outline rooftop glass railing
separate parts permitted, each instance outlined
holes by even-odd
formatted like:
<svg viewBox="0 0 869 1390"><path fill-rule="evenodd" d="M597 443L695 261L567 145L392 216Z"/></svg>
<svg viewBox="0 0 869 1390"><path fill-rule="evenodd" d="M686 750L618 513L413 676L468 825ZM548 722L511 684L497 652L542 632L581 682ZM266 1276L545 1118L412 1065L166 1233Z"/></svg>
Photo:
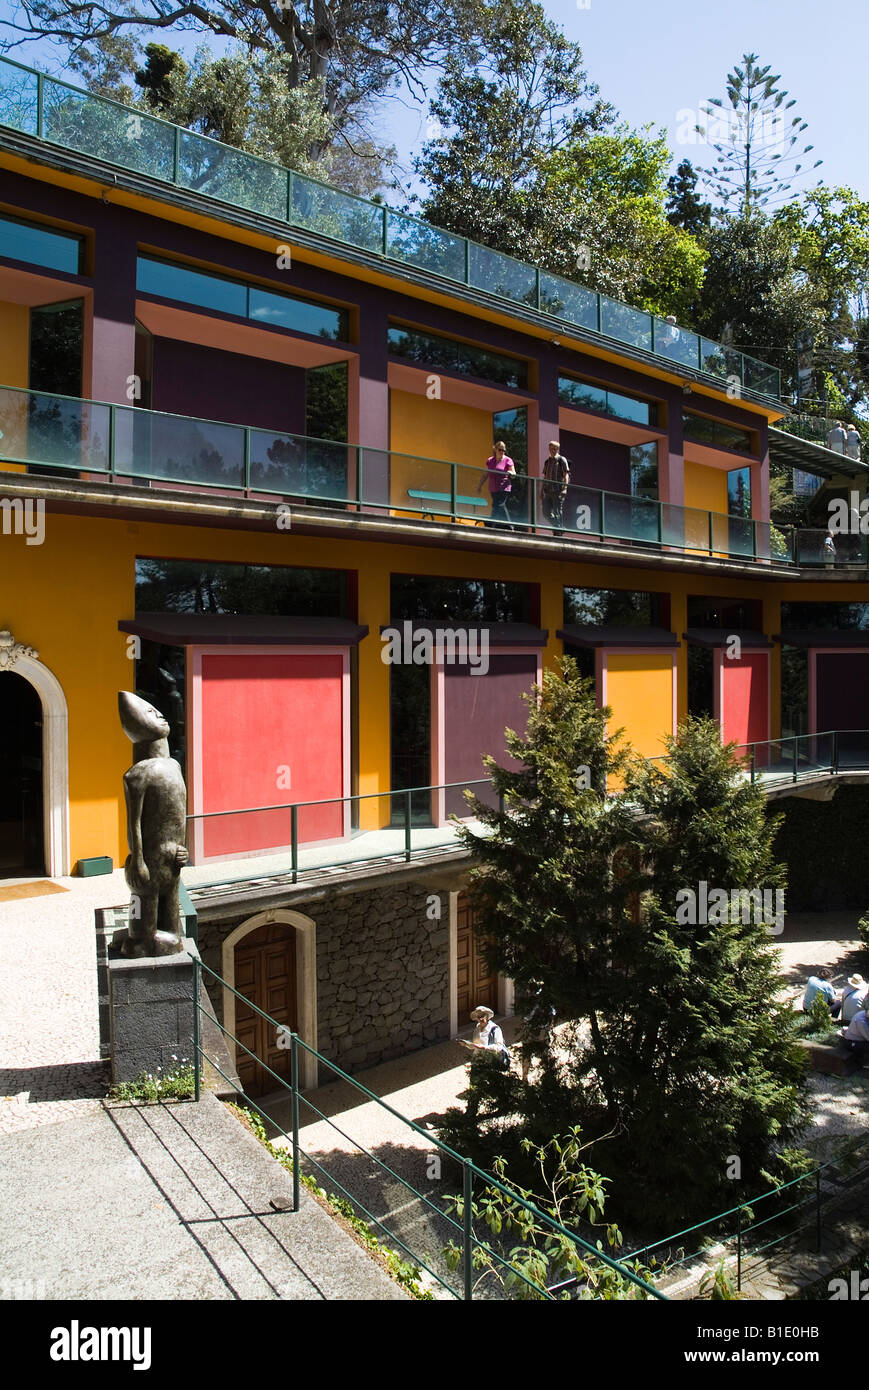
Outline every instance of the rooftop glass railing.
<svg viewBox="0 0 869 1390"><path fill-rule="evenodd" d="M0 465L11 480L22 466L32 475L63 476L136 485L201 490L208 493L349 510L361 515L490 528L506 533L541 533L573 541L616 542L709 556L792 563L796 543L793 534L765 523L572 484L564 486L520 474L511 479L509 492L492 494L486 468L257 428L2 386L0 390Z"/></svg>
<svg viewBox="0 0 869 1390"><path fill-rule="evenodd" d="M733 386L778 399L781 390L778 370L745 354L734 351L576 283L382 205L360 198L112 100L93 95L3 57L0 61L0 124L102 161L317 234L544 313L565 324L585 329L667 360L677 368L705 372Z"/></svg>

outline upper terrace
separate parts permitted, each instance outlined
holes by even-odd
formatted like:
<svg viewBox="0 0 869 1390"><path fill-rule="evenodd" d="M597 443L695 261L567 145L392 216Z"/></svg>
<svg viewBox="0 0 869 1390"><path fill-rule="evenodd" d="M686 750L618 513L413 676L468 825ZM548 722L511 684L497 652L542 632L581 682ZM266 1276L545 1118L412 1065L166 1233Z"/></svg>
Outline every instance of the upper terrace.
<svg viewBox="0 0 869 1390"><path fill-rule="evenodd" d="M832 555L824 546L826 531L777 527L767 521L667 503L654 497L629 495L569 484L559 513L553 514L545 479L519 474L514 478L505 521L492 518L487 471L460 463L127 406L0 386L0 469L11 491L34 496L34 488L62 503L60 481L72 481L78 502L98 506L106 483L112 485L117 501L134 501L134 489L148 489L156 506L176 501L180 509L215 499L290 505L297 523L315 519L336 520L339 511L371 524L409 523L425 528L447 524L471 544L483 526L498 534L555 537L571 546L595 545L637 555L676 553L720 561L757 562L778 567L865 568L869 562L869 536L845 537ZM13 527L13 498L2 498L2 533Z"/></svg>
<svg viewBox="0 0 869 1390"><path fill-rule="evenodd" d="M88 93L5 58L0 60L0 144L31 154L36 140L57 160L77 151L88 161L118 169L183 194L256 216L258 224L297 228L311 241L340 246L343 256L458 289L478 300L531 314L554 331L561 327L588 342L624 346L632 356L668 365L677 375L778 403L781 388L778 369L685 329L674 330L666 322L614 299L379 204L372 203L124 105Z"/></svg>

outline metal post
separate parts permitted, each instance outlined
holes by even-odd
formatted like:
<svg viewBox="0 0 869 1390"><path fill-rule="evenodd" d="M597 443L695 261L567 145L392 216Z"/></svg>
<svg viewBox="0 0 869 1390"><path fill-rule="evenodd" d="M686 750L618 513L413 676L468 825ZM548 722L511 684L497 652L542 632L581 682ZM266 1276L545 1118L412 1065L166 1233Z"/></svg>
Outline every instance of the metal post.
<svg viewBox="0 0 869 1390"><path fill-rule="evenodd" d="M451 519L455 521L457 514L457 487L456 472L457 466L453 461L450 465L451 474L450 493Z"/></svg>
<svg viewBox="0 0 869 1390"><path fill-rule="evenodd" d="M410 790L405 790L405 859L408 863L411 858L411 805L412 795Z"/></svg>
<svg viewBox="0 0 869 1390"><path fill-rule="evenodd" d="M832 732L831 768L831 772L835 775L839 772L838 759L838 730Z"/></svg>
<svg viewBox="0 0 869 1390"><path fill-rule="evenodd" d="M291 1073L292 1095L292 1152L293 1174L293 1211L298 1212L300 1204L299 1143L299 1078L298 1055L298 1036L294 1031L291 1035Z"/></svg>
<svg viewBox="0 0 869 1390"><path fill-rule="evenodd" d="M298 806L294 803L291 807L291 852L292 882L295 884L298 880Z"/></svg>
<svg viewBox="0 0 869 1390"><path fill-rule="evenodd" d="M251 443L250 433L250 429L245 426L244 433L243 485L244 497L248 499L250 488Z"/></svg>
<svg viewBox="0 0 869 1390"><path fill-rule="evenodd" d="M287 193L286 216L287 224L293 224L294 198L294 171L288 170Z"/></svg>
<svg viewBox="0 0 869 1390"><path fill-rule="evenodd" d="M385 258L388 254L388 215L385 205L382 211L382 253Z"/></svg>
<svg viewBox="0 0 869 1390"><path fill-rule="evenodd" d="M540 271L539 267L535 267L535 304L538 311L540 311L541 305L540 280Z"/></svg>
<svg viewBox="0 0 869 1390"><path fill-rule="evenodd" d="M793 760L792 779L794 783L798 780L798 740L797 736L793 736Z"/></svg>
<svg viewBox="0 0 869 1390"><path fill-rule="evenodd" d="M709 522L709 554L713 555L715 551L714 520L714 513L710 511L708 514ZM729 552L729 545L728 547L728 554Z"/></svg>
<svg viewBox="0 0 869 1390"><path fill-rule="evenodd" d="M44 138L44 81L42 73L37 73L37 136L40 140Z"/></svg>
<svg viewBox="0 0 869 1390"><path fill-rule="evenodd" d="M820 1167L815 1172L816 1188L816 1247L819 1252L821 1250L822 1236L821 1193Z"/></svg>
<svg viewBox="0 0 869 1390"><path fill-rule="evenodd" d="M741 1270L742 1248L742 1207L737 1208L737 1291L741 1292Z"/></svg>
<svg viewBox="0 0 869 1390"><path fill-rule="evenodd" d="M109 409L110 413L109 446L109 482L114 481L116 446L116 409L114 404L110 404Z"/></svg>
<svg viewBox="0 0 869 1390"><path fill-rule="evenodd" d="M193 1035L194 1067L194 1098L197 1103L200 1099L201 1046L200 1029L200 984L201 970L198 955L193 955Z"/></svg>
<svg viewBox="0 0 869 1390"><path fill-rule="evenodd" d="M606 536L605 511L605 494L602 490L600 493L600 535L602 541Z"/></svg>
<svg viewBox="0 0 869 1390"><path fill-rule="evenodd" d="M464 238L464 283L470 286L470 242L468 238Z"/></svg>
<svg viewBox="0 0 869 1390"><path fill-rule="evenodd" d="M174 128L173 155L173 173L172 180L175 185L179 184L180 164L180 141L181 129L177 124Z"/></svg>
<svg viewBox="0 0 869 1390"><path fill-rule="evenodd" d="M357 508L361 510L363 498L362 493L362 480L363 452L361 444L356 446L357 459L356 476L356 498Z"/></svg>
<svg viewBox="0 0 869 1390"><path fill-rule="evenodd" d="M756 773L756 744L751 744L751 783L755 783Z"/></svg>
<svg viewBox="0 0 869 1390"><path fill-rule="evenodd" d="M473 1297L473 1234L472 1211L473 1189L473 1170L466 1160L463 1167L463 1298L470 1301Z"/></svg>

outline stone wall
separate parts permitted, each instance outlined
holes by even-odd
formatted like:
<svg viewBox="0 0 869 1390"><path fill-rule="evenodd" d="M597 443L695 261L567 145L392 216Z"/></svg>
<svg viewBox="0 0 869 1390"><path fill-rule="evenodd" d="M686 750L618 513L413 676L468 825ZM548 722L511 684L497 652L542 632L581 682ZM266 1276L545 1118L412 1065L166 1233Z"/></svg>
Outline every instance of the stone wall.
<svg viewBox="0 0 869 1390"><path fill-rule="evenodd" d="M304 895L296 895L285 905L310 917L316 923L318 1051L351 1073L449 1037L449 997L448 892L440 890L441 919L432 921L426 916L429 897L434 891L430 882L406 881L354 893L338 893L306 903ZM204 963L221 975L221 943L239 924L257 914L266 905L253 900L243 914L234 906L231 918L199 922L199 947ZM221 1018L222 992L203 971L216 1010ZM330 1080L328 1069L322 1068L321 1082Z"/></svg>

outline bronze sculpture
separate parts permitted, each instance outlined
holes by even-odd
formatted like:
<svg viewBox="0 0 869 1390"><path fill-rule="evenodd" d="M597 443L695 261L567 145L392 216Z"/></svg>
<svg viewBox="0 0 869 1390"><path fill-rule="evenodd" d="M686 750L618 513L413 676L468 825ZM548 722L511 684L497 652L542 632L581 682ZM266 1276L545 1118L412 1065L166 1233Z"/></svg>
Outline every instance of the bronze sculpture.
<svg viewBox="0 0 869 1390"><path fill-rule="evenodd" d="M125 877L133 895L129 926L119 947L126 957L147 957L171 955L183 949L179 894L180 869L187 863L186 834L186 789L180 766L169 755L169 725L161 713L140 697L127 691L118 693L119 716L125 733L134 745L134 763L123 776L130 852L125 863Z"/></svg>

